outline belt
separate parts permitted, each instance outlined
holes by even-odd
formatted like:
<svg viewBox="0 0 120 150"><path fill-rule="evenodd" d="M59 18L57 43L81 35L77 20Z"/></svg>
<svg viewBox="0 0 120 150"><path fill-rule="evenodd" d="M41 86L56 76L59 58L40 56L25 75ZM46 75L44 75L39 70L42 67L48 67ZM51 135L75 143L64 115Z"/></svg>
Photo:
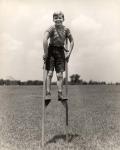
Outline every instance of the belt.
<svg viewBox="0 0 120 150"><path fill-rule="evenodd" d="M50 47L54 47L64 49L65 52L69 52L70 51L64 48L66 47L62 46L58 46L51 44L49 44Z"/></svg>

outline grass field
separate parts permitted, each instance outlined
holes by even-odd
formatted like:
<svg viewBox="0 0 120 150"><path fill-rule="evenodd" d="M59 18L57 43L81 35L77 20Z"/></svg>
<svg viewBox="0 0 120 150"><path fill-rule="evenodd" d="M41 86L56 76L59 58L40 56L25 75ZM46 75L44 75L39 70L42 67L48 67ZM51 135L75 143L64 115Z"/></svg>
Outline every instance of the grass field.
<svg viewBox="0 0 120 150"><path fill-rule="evenodd" d="M110 85L100 85L102 86L86 85L82 86L76 85L78 86L69 86L69 103L68 101L69 109L69 142L70 143L66 144L65 139L65 111L63 105L57 101L57 93L56 86L52 86L52 101L49 105L46 110L45 131L45 150L64 150L68 149L73 150L120 150L120 86ZM42 94L42 86L1 86L0 89L0 150L41 150L41 134Z"/></svg>

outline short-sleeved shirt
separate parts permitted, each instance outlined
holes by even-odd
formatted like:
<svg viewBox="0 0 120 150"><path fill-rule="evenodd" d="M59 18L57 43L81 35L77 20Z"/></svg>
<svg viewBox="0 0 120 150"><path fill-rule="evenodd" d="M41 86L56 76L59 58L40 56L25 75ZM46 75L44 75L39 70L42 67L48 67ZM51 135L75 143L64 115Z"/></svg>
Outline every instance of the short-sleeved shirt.
<svg viewBox="0 0 120 150"><path fill-rule="evenodd" d="M59 27L58 27L54 25L47 29L47 32L49 32L50 40L50 44L56 46L64 46L65 40L67 38L71 35L70 30L64 26L63 25Z"/></svg>

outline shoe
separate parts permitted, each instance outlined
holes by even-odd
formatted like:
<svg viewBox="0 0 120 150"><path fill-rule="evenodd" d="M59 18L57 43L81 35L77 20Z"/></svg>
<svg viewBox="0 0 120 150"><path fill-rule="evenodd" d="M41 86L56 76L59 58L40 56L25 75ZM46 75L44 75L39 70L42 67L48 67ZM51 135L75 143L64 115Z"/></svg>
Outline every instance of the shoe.
<svg viewBox="0 0 120 150"><path fill-rule="evenodd" d="M51 101L51 93L49 92L46 93L45 102L45 106L49 106L48 105Z"/></svg>
<svg viewBox="0 0 120 150"><path fill-rule="evenodd" d="M46 95L45 100L47 100L51 99L51 93L50 92L46 92Z"/></svg>
<svg viewBox="0 0 120 150"><path fill-rule="evenodd" d="M68 100L61 94L63 93L58 91L58 101L63 101Z"/></svg>

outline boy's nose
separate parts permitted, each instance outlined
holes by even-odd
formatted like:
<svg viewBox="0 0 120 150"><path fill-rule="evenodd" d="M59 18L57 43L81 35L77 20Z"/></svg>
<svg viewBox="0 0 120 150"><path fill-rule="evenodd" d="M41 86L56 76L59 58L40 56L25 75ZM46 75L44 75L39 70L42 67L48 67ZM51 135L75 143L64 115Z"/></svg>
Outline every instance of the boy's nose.
<svg viewBox="0 0 120 150"><path fill-rule="evenodd" d="M57 19L57 21L61 21L61 19Z"/></svg>

